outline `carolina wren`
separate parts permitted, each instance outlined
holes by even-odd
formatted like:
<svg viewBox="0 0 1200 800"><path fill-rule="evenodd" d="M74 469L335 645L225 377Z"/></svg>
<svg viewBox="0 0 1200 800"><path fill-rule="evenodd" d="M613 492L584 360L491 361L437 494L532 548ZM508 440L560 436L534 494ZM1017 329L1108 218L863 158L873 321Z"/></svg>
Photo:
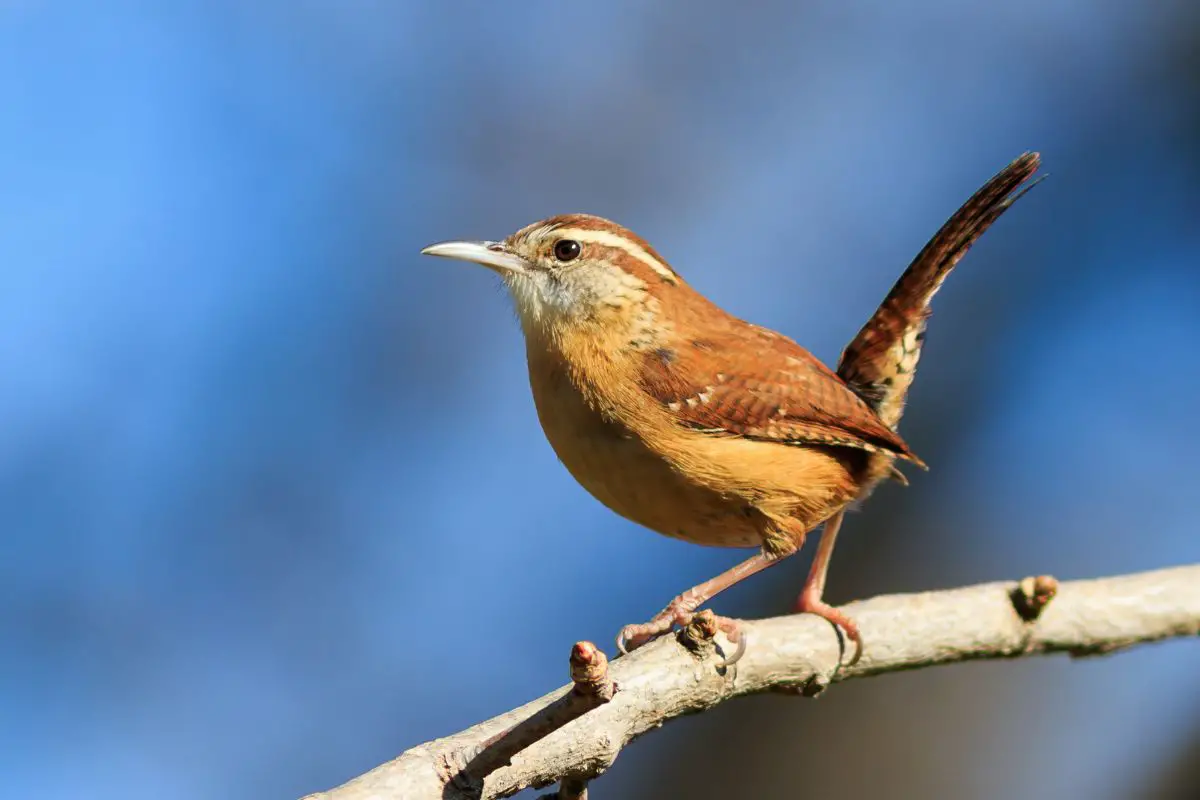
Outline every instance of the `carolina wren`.
<svg viewBox="0 0 1200 800"><path fill-rule="evenodd" d="M498 272L512 294L526 340L530 382L541 426L560 460L584 488L613 511L659 533L703 545L759 548L759 552L726 572L679 595L647 623L626 626L617 638L623 652L689 621L699 606L726 588L796 552L815 526L826 525L810 572L794 608L826 618L856 644L852 664L861 655L862 643L855 621L821 599L829 561L845 509L888 477L907 483L896 461L925 466L896 431L919 357L931 299L968 248L1032 183L1020 189L1039 167L1039 155L1026 152L985 184L951 217L908 267L881 305L843 353L835 373L788 337L731 316L692 288L645 240L611 221L583 214L557 216L525 227L500 242L447 242L426 247L422 253L474 262ZM731 663L746 647L734 621L721 618L721 627L738 647Z"/></svg>

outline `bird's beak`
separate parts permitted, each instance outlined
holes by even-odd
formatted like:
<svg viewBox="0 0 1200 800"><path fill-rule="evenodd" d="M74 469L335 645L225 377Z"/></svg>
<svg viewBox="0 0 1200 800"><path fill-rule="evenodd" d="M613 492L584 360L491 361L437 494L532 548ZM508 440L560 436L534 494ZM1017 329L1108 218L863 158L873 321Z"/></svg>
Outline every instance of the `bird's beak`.
<svg viewBox="0 0 1200 800"><path fill-rule="evenodd" d="M503 242L474 241L452 241L430 245L422 250L421 254L455 259L477 263L500 273L523 273L529 270L529 264L511 251Z"/></svg>

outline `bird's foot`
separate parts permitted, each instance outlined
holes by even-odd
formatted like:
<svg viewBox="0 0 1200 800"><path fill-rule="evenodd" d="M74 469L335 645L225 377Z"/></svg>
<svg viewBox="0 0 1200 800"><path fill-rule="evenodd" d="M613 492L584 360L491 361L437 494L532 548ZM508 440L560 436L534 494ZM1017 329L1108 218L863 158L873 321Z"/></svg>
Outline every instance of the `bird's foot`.
<svg viewBox="0 0 1200 800"><path fill-rule="evenodd" d="M676 599L647 623L625 625L620 632L616 640L618 651L625 654L672 630L676 626L685 627L693 623L693 619L700 621L692 606L684 596ZM720 616L707 612L703 616L703 623L700 638L712 639L718 630L725 634L728 640L736 646L734 653L717 666L730 666L741 658L746 648L746 637L736 619Z"/></svg>
<svg viewBox="0 0 1200 800"><path fill-rule="evenodd" d="M850 640L854 645L854 654L845 666L853 666L860 660L863 650L863 642L857 625L852 618L840 610L822 600L819 594L806 590L801 593L796 602L794 610L799 613L810 613L821 617L844 631L846 639Z"/></svg>
<svg viewBox="0 0 1200 800"><path fill-rule="evenodd" d="M668 632L676 625L684 626L690 623L694 615L694 609L680 597L676 598L664 609L647 622L639 624L630 624L623 627L617 637L616 642L619 652L625 654Z"/></svg>

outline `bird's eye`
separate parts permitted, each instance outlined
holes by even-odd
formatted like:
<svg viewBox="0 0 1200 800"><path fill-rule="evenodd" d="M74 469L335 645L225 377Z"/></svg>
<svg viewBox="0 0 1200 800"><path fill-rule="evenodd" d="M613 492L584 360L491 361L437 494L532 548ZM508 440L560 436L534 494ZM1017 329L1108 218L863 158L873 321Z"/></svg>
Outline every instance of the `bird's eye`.
<svg viewBox="0 0 1200 800"><path fill-rule="evenodd" d="M561 262L568 262L574 260L581 254L581 248L578 241L567 239L561 239L556 242L553 249L554 257Z"/></svg>

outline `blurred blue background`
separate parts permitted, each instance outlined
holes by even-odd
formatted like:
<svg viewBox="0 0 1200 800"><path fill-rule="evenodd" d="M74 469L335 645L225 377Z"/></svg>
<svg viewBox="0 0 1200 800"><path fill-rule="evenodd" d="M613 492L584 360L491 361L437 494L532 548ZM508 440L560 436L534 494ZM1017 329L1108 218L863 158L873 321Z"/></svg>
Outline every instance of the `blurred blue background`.
<svg viewBox="0 0 1200 800"><path fill-rule="evenodd" d="M528 392L520 333L495 278L483 270L418 256L420 246L445 238L497 238L548 214L583 210L617 219L646 237L696 286L736 314L789 333L831 363L921 245L978 185L1024 149L1040 149L1051 177L991 230L941 293L903 431L933 471L881 490L846 527L831 574L831 600L1050 572L1069 579L1198 561L1195 405L1200 386L1200 6L1184 2L833 3L420 3L335 0L158 3L0 0L0 769L6 796L44 798L288 798L331 787L421 741L455 731L563 684L570 644L584 637L609 645L621 624L645 619L676 593L745 556L666 540L613 516L573 483L541 436ZM1194 641L1157 645L1106 659L980 664L845 684L816 703L754 697L675 724L631 747L594 791L604 797L1197 797L1200 750L1200 650ZM715 607L739 616L783 613L801 584L811 551L723 596Z"/></svg>

